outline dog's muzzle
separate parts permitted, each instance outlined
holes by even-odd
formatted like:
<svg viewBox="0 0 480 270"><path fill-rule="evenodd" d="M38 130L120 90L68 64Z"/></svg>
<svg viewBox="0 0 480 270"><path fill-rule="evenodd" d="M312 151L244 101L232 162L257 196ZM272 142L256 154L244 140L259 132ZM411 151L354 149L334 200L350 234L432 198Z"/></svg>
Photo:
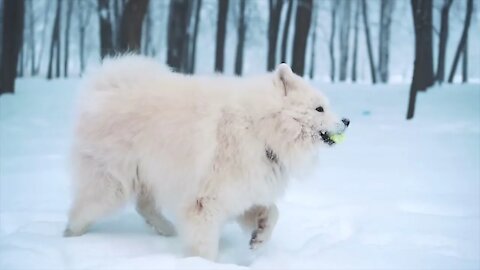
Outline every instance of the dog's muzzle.
<svg viewBox="0 0 480 270"><path fill-rule="evenodd" d="M333 134L326 131L320 131L319 134L323 142L330 146L336 144L336 143L332 138L333 135L337 134L343 134L350 123L350 120L346 118L344 118L340 121L342 122L344 126L340 129L340 131Z"/></svg>
<svg viewBox="0 0 480 270"><path fill-rule="evenodd" d="M329 145L334 145L335 143L336 142L332 140L329 133L324 131L320 131L319 133L321 138L323 142Z"/></svg>

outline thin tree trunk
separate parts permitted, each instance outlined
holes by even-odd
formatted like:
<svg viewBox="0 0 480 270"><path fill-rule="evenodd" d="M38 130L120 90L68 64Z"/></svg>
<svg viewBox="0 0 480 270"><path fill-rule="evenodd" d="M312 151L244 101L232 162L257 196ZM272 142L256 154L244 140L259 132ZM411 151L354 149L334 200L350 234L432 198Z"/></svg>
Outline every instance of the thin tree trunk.
<svg viewBox="0 0 480 270"><path fill-rule="evenodd" d="M23 0L4 0L2 24L3 27L2 32L2 49L0 65L0 94L9 93L13 93L15 88L15 80L19 55L23 42L24 18L25 4Z"/></svg>
<svg viewBox="0 0 480 270"><path fill-rule="evenodd" d="M362 0L362 9L364 25L366 44L367 42L367 48L370 66L371 77L372 79L372 83L375 84L377 80L376 77L375 63L373 57L372 45L371 43L370 32L368 16L368 8L366 2L366 0Z"/></svg>
<svg viewBox="0 0 480 270"><path fill-rule="evenodd" d="M390 28L392 19L392 15L394 6L394 0L381 0L381 12L380 16L379 39L379 55L378 72L380 81L384 83L388 82L389 73L388 69L389 61L389 55L390 33Z"/></svg>
<svg viewBox="0 0 480 270"><path fill-rule="evenodd" d="M0 60L2 59L2 55L3 37L3 31L4 13L4 0L0 0L0 22L2 22L2 24L0 26Z"/></svg>
<svg viewBox="0 0 480 270"><path fill-rule="evenodd" d="M331 27L329 43L330 66L330 78L333 83L335 81L336 73L335 51L335 46L336 24L336 16L338 8L338 3L340 3L336 0L332 0L331 17Z"/></svg>
<svg viewBox="0 0 480 270"><path fill-rule="evenodd" d="M69 42L70 34L70 29L71 19L73 8L73 4L74 4L73 0L68 0L67 5L67 14L65 31L64 58L64 77L67 77L68 75L69 54L69 48L70 40Z"/></svg>
<svg viewBox="0 0 480 270"><path fill-rule="evenodd" d="M42 61L44 53L46 35L47 31L48 28L46 27L48 22L49 15L52 1L47 1L45 11L44 17L42 34L39 53L39 58L37 62L37 64L35 68L34 75L38 75Z"/></svg>
<svg viewBox="0 0 480 270"><path fill-rule="evenodd" d="M79 40L80 44L79 48L80 66L80 72L82 75L85 70L85 30L86 29L82 28L80 30L80 35Z"/></svg>
<svg viewBox="0 0 480 270"><path fill-rule="evenodd" d="M438 58L437 64L436 79L440 84L443 83L445 75L445 60L447 48L447 44L449 31L449 14L450 8L454 0L444 0L441 11L441 21L439 41Z"/></svg>
<svg viewBox="0 0 480 270"><path fill-rule="evenodd" d="M311 40L310 61L310 66L309 75L310 79L314 79L315 68L315 64L316 40L317 24L318 10L318 6L317 6L314 1L313 6L313 16L312 21L313 19L312 27L311 32L312 30Z"/></svg>
<svg viewBox="0 0 480 270"><path fill-rule="evenodd" d="M239 16L237 34L237 43L235 60L235 64L234 73L237 75L242 75L243 71L244 46L245 42L246 27L247 27L245 18L245 14L246 0L239 0Z"/></svg>
<svg viewBox="0 0 480 270"><path fill-rule="evenodd" d="M342 13L340 29L340 54L339 77L339 81L345 81L347 77L348 62L349 52L349 41L350 27L351 7L350 9L351 4L351 0L343 0L342 3L343 4L342 9Z"/></svg>
<svg viewBox="0 0 480 270"><path fill-rule="evenodd" d="M188 72L189 74L193 74L195 72L196 52L196 48L198 32L200 19L200 13L202 4L202 0L196 0L195 19L193 37L191 49L190 58Z"/></svg>
<svg viewBox="0 0 480 270"><path fill-rule="evenodd" d="M29 20L29 40L30 62L30 72L31 76L35 76L35 70L36 62L35 64L36 57L36 53L35 32L35 12L33 8L33 0L28 0Z"/></svg>
<svg viewBox="0 0 480 270"><path fill-rule="evenodd" d="M100 55L102 59L106 57L114 54L113 40L112 27L109 11L109 0L98 0L98 11L100 30Z"/></svg>
<svg viewBox="0 0 480 270"><path fill-rule="evenodd" d="M77 10L79 35L79 52L80 74L83 74L85 67L85 35L88 25L90 21L90 17L92 13L87 9L87 5L85 5L89 3L82 0L78 0L78 6Z"/></svg>
<svg viewBox="0 0 480 270"><path fill-rule="evenodd" d="M52 79L53 77L53 61L55 56L56 48L59 47L59 32L60 20L61 8L62 0L57 0L57 5L56 9L52 35L50 47L49 60L48 64L47 79ZM59 58L59 56L57 53L57 58ZM59 68L59 63L58 66Z"/></svg>
<svg viewBox="0 0 480 270"><path fill-rule="evenodd" d="M113 0L113 8L112 29L112 38L113 48L117 48L118 46L118 42L119 38L118 35L120 27L121 15L124 7L124 3L122 3L122 0Z"/></svg>
<svg viewBox="0 0 480 270"><path fill-rule="evenodd" d="M24 61L25 55L24 57L25 51L25 47L23 44L22 47L20 50L20 55L18 61L18 66L17 77L23 77L24 75Z"/></svg>
<svg viewBox="0 0 480 270"><path fill-rule="evenodd" d="M466 17L464 22L464 26L459 44L458 44L454 59L451 70L448 80L449 83L452 83L460 56L466 45L468 35L468 31L470 26L471 17L473 9L473 0L468 0L467 4L466 13Z"/></svg>
<svg viewBox="0 0 480 270"><path fill-rule="evenodd" d="M229 0L218 0L218 10L217 27L216 38L215 61L215 72L223 73L224 69L224 52L225 48L226 30L226 26Z"/></svg>
<svg viewBox="0 0 480 270"><path fill-rule="evenodd" d="M267 65L267 70L270 71L274 69L276 64L277 44L279 29L280 20L281 12L283 4L283 0L269 0L269 14L268 37L268 42Z"/></svg>
<svg viewBox="0 0 480 270"><path fill-rule="evenodd" d="M356 0L355 23L354 21L354 41L353 46L352 63L351 76L352 82L356 82L357 80L357 62L358 42L359 23L360 11L360 0Z"/></svg>
<svg viewBox="0 0 480 270"><path fill-rule="evenodd" d="M112 32L116 32L116 25L117 26L120 19L121 10L120 7L119 0L113 0L113 19L115 30L115 31Z"/></svg>
<svg viewBox="0 0 480 270"><path fill-rule="evenodd" d="M195 23L192 16L194 9L195 4L194 0L190 0L187 2L186 15L186 24L185 22L186 27L183 31L184 37L184 42L181 53L182 53L181 60L181 71L185 73L188 73L189 67L190 65L191 49L193 37L193 33L194 23Z"/></svg>
<svg viewBox="0 0 480 270"><path fill-rule="evenodd" d="M152 44L151 27L152 29L152 19L151 8L147 8L146 15L144 22L143 28L142 30L144 31L143 38L143 54L148 56L152 54L151 50Z"/></svg>
<svg viewBox="0 0 480 270"><path fill-rule="evenodd" d="M60 11L59 16L57 32L58 30L57 38L57 42L56 40L57 45L55 50L56 58L55 57L56 62L55 67L56 67L55 72L55 76L56 78L60 78L61 74L61 33L62 25L61 27L62 21L62 11ZM62 0L61 0L62 2L64 1Z"/></svg>
<svg viewBox="0 0 480 270"><path fill-rule="evenodd" d="M125 5L122 15L120 24L119 35L119 39L118 48L119 52L130 52L128 51L139 53L141 48L141 42L142 26L143 22L146 12L148 6L149 0L128 0Z"/></svg>
<svg viewBox="0 0 480 270"><path fill-rule="evenodd" d="M289 34L289 32L291 21L293 6L293 0L288 0L288 4L286 17L284 27L282 40L281 47L281 57L280 62L282 63L286 63L287 61L287 49Z"/></svg>
<svg viewBox="0 0 480 270"><path fill-rule="evenodd" d="M467 83L468 81L468 33L467 36L464 48L462 55L462 81L463 83Z"/></svg>
<svg viewBox="0 0 480 270"><path fill-rule="evenodd" d="M313 0L298 0L298 5L296 14L295 25L295 31L293 49L292 55L293 57L292 68L293 72L294 72L300 76L304 76L305 60L305 55L307 39L309 31L311 20L312 12Z"/></svg>
<svg viewBox="0 0 480 270"><path fill-rule="evenodd" d="M413 118L415 110L416 97L418 92L424 90L433 84L433 67L432 44L432 0L411 0L411 5L414 23L415 33L415 55L414 68L411 86L410 89L409 102L407 112L407 120Z"/></svg>
<svg viewBox="0 0 480 270"><path fill-rule="evenodd" d="M187 15L187 11L190 5L189 0L171 0L170 3L168 19L168 24L167 31L168 29L167 40L167 65L171 67L174 71L182 71L183 66L183 58L184 47L187 46L188 40L186 40L186 33L190 18Z"/></svg>
<svg viewBox="0 0 480 270"><path fill-rule="evenodd" d="M57 30L58 32L56 40L56 48L55 52L56 56L55 61L56 59L56 69L55 76L56 78L60 78L61 74L61 20L61 15L62 13L60 12L59 24ZM61 1L63 0L59 0Z"/></svg>

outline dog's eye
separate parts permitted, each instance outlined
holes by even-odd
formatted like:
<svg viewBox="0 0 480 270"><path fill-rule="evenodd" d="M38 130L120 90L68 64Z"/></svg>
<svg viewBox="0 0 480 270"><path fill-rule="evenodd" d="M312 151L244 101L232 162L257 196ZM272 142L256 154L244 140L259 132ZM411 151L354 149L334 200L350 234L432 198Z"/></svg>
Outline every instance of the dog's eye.
<svg viewBox="0 0 480 270"><path fill-rule="evenodd" d="M321 106L320 106L316 108L316 111L320 112L324 112L324 108Z"/></svg>

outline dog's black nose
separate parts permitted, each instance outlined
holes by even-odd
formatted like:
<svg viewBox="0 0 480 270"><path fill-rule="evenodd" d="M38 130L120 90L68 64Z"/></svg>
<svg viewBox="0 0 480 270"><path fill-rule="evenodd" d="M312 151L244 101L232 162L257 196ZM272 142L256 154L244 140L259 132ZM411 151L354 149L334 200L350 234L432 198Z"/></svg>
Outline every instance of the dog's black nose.
<svg viewBox="0 0 480 270"><path fill-rule="evenodd" d="M350 123L350 120L345 118L343 118L342 121L345 125L346 126L348 127Z"/></svg>

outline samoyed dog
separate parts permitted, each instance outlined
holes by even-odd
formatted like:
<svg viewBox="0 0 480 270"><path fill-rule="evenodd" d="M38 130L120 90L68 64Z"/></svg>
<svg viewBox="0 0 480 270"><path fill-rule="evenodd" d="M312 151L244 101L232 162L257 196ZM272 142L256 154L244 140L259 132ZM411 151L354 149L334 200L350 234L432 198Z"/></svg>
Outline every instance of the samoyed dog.
<svg viewBox="0 0 480 270"><path fill-rule="evenodd" d="M84 234L92 223L134 198L137 211L157 233L168 236L178 232L189 255L215 260L217 255L221 226L229 220L236 219L242 227L251 233L250 246L253 250L269 240L278 217L278 210L275 203L287 186L290 173L315 156L319 148L335 144L330 135L343 133L350 120L338 118L332 111L326 98L300 77L294 74L287 64L280 64L274 72L253 77L203 76L192 76L175 73L147 58L139 56L123 56L105 61L103 65L86 77L81 94L72 152L74 188L74 199L64 236L78 236ZM166 210L176 219L176 229L164 215Z"/></svg>

